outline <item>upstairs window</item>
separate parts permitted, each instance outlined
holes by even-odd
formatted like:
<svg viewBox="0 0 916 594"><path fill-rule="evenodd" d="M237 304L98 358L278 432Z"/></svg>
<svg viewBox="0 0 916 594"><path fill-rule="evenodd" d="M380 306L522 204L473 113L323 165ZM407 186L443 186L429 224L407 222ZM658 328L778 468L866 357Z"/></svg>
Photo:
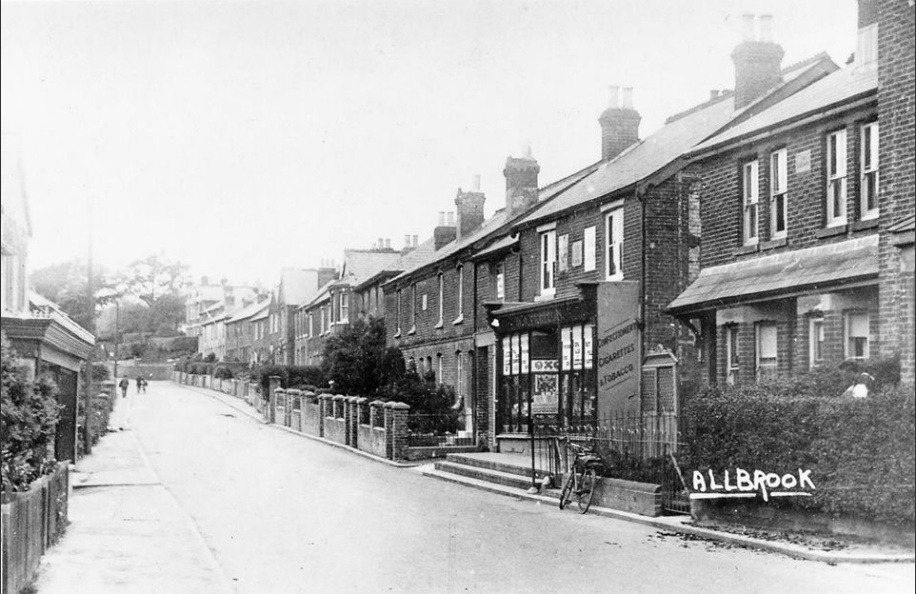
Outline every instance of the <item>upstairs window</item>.
<svg viewBox="0 0 916 594"><path fill-rule="evenodd" d="M824 318L820 317L813 317L809 323L809 365L812 369L823 363L825 358L825 348L826 336Z"/></svg>
<svg viewBox="0 0 916 594"><path fill-rule="evenodd" d="M411 284L411 296L410 319L410 324L412 329L415 329L416 323L417 297L417 288L416 284Z"/></svg>
<svg viewBox="0 0 916 594"><path fill-rule="evenodd" d="M556 234L555 229L541 233L540 239L540 295L553 295L555 292L555 281L554 277L556 260Z"/></svg>
<svg viewBox="0 0 916 594"><path fill-rule="evenodd" d="M401 334L401 300L402 296L400 288L396 292L396 334L399 335Z"/></svg>
<svg viewBox="0 0 916 594"><path fill-rule="evenodd" d="M444 317L444 278L441 272L437 275L438 293L438 323L437 325L441 327L443 323Z"/></svg>
<svg viewBox="0 0 916 594"><path fill-rule="evenodd" d="M312 313L308 313L308 336L314 336L314 318Z"/></svg>
<svg viewBox="0 0 916 594"><path fill-rule="evenodd" d="M786 237L787 221L787 149L781 149L771 154L770 167L770 239L781 239Z"/></svg>
<svg viewBox="0 0 916 594"><path fill-rule="evenodd" d="M845 128L828 135L827 142L827 192L826 217L827 227L847 224L846 206L847 188L846 176L847 172L846 163L847 156L846 145L847 134Z"/></svg>
<svg viewBox="0 0 916 594"><path fill-rule="evenodd" d="M349 313L349 294L346 292L342 292L339 297L340 307L340 322L347 322Z"/></svg>
<svg viewBox="0 0 916 594"><path fill-rule="evenodd" d="M623 231L623 208L618 208L609 212L606 217L606 276L607 280L623 280L622 262Z"/></svg>
<svg viewBox="0 0 916 594"><path fill-rule="evenodd" d="M463 290L464 277L463 270L464 270L463 265L457 265L457 304L458 320L462 319L463 315L463 301L464 297Z"/></svg>
<svg viewBox="0 0 916 594"><path fill-rule="evenodd" d="M861 155L860 159L861 167L860 195L861 199L860 206L861 217L863 220L876 218L879 214L878 194L879 184L878 166L879 162L879 152L878 148L879 138L878 122L874 122L861 127Z"/></svg>
<svg viewBox="0 0 916 594"><path fill-rule="evenodd" d="M758 242L758 222L759 216L758 209L759 197L758 174L759 168L758 161L754 160L746 163L742 167L742 193L743 215L743 241L745 245L754 244Z"/></svg>
<svg viewBox="0 0 916 594"><path fill-rule="evenodd" d="M498 301L504 301L505 297L505 279L504 264L500 262L496 264L495 271L495 296Z"/></svg>

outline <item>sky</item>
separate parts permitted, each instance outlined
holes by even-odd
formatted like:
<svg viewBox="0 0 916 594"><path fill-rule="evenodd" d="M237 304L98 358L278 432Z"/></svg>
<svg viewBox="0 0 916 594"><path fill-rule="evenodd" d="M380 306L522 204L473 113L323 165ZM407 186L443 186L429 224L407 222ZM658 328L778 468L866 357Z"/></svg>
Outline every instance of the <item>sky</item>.
<svg viewBox="0 0 916 594"><path fill-rule="evenodd" d="M607 105L609 85L634 87L634 107L642 114L641 138L661 126L666 117L707 100L710 90L735 86L730 52L738 42L742 13L773 14L776 40L785 48L784 66L825 50L841 66L856 46L856 0L506 0L164 1L80 2L2 2L2 128L20 147L33 227L30 268L85 256L91 233L95 260L112 269L154 253L182 260L194 274L273 286L282 267L313 267L330 258L340 264L344 248L367 248L382 237L400 249L405 234L430 237L440 211L454 210L455 193L480 174L488 215L505 204L505 158L521 155L529 144L540 165L541 186L599 160L599 115Z"/></svg>

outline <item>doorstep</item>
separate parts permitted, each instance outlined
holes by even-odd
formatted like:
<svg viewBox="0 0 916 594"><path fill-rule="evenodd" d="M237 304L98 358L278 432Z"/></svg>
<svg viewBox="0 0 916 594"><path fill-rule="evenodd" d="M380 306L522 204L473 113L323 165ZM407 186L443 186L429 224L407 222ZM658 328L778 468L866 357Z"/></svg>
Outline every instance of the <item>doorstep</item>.
<svg viewBox="0 0 916 594"><path fill-rule="evenodd" d="M736 546L773 552L799 559L824 562L831 564L842 563L869 563L912 562L916 561L916 553L889 554L834 551L821 551L790 543L764 540L692 525L692 520L685 516L650 517L612 509L592 506L588 513L639 524ZM544 493L530 493L524 489L501 485L480 479L437 470L433 463L416 469L425 476L478 489L496 494L529 500L541 504L557 505L558 490L548 490Z"/></svg>

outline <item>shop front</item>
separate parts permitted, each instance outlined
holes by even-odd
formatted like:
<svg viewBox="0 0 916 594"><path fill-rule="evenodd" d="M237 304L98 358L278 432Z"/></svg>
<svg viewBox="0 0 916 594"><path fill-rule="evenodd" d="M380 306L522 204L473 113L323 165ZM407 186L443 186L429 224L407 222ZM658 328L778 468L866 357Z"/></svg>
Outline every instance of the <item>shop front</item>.
<svg viewBox="0 0 916 594"><path fill-rule="evenodd" d="M533 434L548 435L556 431L596 425L601 415L639 405L638 390L640 359L640 335L635 283L583 283L577 296L532 303L514 303L491 308L490 319L496 331L497 361L497 392L495 404L496 436L500 451L527 451Z"/></svg>

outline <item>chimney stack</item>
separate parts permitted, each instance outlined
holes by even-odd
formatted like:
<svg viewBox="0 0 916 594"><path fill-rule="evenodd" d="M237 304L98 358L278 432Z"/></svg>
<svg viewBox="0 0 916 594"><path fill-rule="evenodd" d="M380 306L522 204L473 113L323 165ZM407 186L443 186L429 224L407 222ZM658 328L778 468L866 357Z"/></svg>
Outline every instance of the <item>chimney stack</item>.
<svg viewBox="0 0 916 594"><path fill-rule="evenodd" d="M742 20L742 42L732 51L732 58L735 65L736 80L735 85L735 108L739 109L751 103L769 90L782 82L781 62L784 55L783 47L772 41L772 15L762 15L758 18L751 14L744 14Z"/></svg>
<svg viewBox="0 0 916 594"><path fill-rule="evenodd" d="M627 148L638 141L638 130L641 119L640 114L633 108L632 87L626 87L622 89L622 103L621 99L621 89L617 86L611 86L609 90L609 105L599 118L602 131L601 139L602 153L602 160L606 161L614 158Z"/></svg>
<svg viewBox="0 0 916 594"><path fill-rule="evenodd" d="M418 245L418 235L413 235L412 238L412 243L413 247L417 247Z"/></svg>
<svg viewBox="0 0 916 594"><path fill-rule="evenodd" d="M433 235L434 241L434 249L438 250L455 240L457 236L457 231L453 222L449 224L449 217L446 215L452 213L439 212L439 223L434 229Z"/></svg>
<svg viewBox="0 0 916 594"><path fill-rule="evenodd" d="M526 151L526 156L520 158L508 157L503 173L506 179L506 212L509 219L513 218L538 203L538 176L540 168L538 163L531 153L530 146Z"/></svg>
<svg viewBox="0 0 916 594"><path fill-rule="evenodd" d="M467 192L462 191L459 187L455 200L457 211L456 239L460 240L467 236L480 227L484 220L484 208L485 196L480 190L480 175L475 175L472 179L472 190Z"/></svg>

